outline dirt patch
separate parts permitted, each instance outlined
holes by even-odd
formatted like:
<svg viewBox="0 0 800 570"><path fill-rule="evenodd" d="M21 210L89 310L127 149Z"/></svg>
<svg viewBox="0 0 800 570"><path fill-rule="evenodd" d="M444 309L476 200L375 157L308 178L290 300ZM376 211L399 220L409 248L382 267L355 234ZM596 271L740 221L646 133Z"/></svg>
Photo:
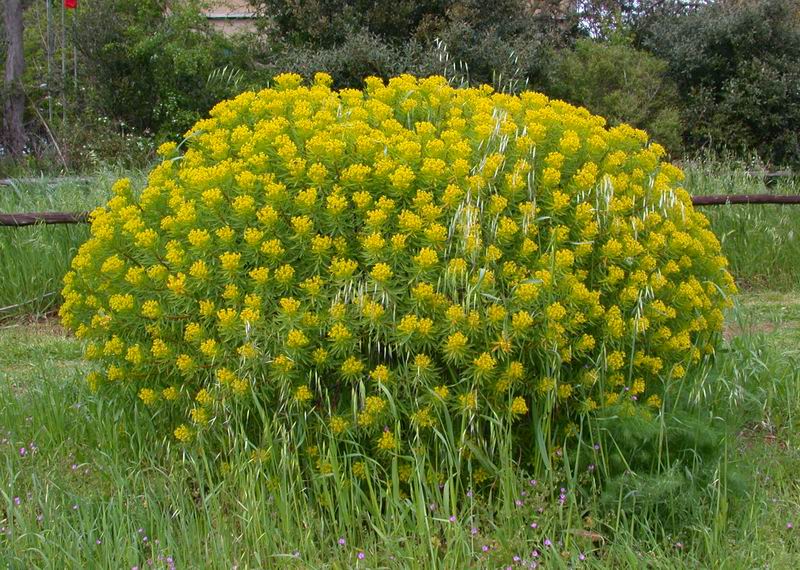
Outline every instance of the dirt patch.
<svg viewBox="0 0 800 570"><path fill-rule="evenodd" d="M738 437L743 451L751 449L757 446L761 446L773 448L783 451L788 449L787 442L776 435L774 427L766 422L760 422L754 424L748 425L739 432Z"/></svg>
<svg viewBox="0 0 800 570"><path fill-rule="evenodd" d="M72 337L72 333L61 325L57 312L53 311L42 315L25 315L0 321L0 331L11 329L17 329L33 335L41 335L65 337Z"/></svg>
<svg viewBox="0 0 800 570"><path fill-rule="evenodd" d="M723 338L727 341L729 341L736 337L746 334L750 335L757 334L767 334L774 333L777 329L776 323L762 322L741 327L735 324L726 324L723 329Z"/></svg>
<svg viewBox="0 0 800 570"><path fill-rule="evenodd" d="M784 332L793 331L800 329L800 321L794 320L779 322L772 322L766 321L748 324L741 326L732 323L724 325L723 330L723 336L724 340L729 342L736 337L748 335L756 335L760 334L767 335Z"/></svg>

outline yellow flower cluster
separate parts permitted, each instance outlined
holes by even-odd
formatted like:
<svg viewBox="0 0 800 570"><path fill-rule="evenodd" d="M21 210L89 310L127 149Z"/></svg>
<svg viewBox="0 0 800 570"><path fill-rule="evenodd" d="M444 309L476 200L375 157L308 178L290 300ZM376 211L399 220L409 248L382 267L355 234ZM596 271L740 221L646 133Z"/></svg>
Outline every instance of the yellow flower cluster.
<svg viewBox="0 0 800 570"><path fill-rule="evenodd" d="M402 447L401 434L417 437L449 411L479 423L482 416L523 417L536 402L558 402L565 427L577 414L622 404L634 410L658 406L664 378L681 378L692 365L712 351L722 325L722 306L735 288L706 219L693 209L679 169L663 161L664 149L627 124L608 128L602 118L537 93L502 94L488 88L456 89L441 77L367 78L364 91L330 89L330 78L321 73L310 86L292 74L276 77L274 87L220 103L189 131L181 156L171 144L162 148L163 161L150 174L147 187L137 192L126 179L116 183L109 204L92 212L91 236L75 257L64 284L61 318L86 344L86 356L98 365L89 380L94 390L131 391L149 408L171 407L186 419L172 431L181 442L224 423L230 414L252 405L252 399L233 400L251 391L263 406L315 418L330 433L361 439L365 447L386 454ZM311 415L308 407L329 407Z"/></svg>

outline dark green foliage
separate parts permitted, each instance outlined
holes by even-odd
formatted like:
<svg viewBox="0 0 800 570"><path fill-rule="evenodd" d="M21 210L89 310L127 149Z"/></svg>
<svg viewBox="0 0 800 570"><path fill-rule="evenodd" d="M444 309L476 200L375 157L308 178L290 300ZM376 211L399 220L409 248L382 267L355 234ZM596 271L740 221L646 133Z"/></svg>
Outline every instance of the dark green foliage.
<svg viewBox="0 0 800 570"><path fill-rule="evenodd" d="M305 48L329 48L349 40L352 34L363 30L387 40L404 41L413 35L422 23L443 17L447 8L452 2L445 0L396 0L392 1L348 0L313 0L302 2L291 0L251 0L251 4L264 16L263 27L278 41Z"/></svg>
<svg viewBox="0 0 800 570"><path fill-rule="evenodd" d="M685 532L685 521L718 508L715 501L720 488L726 489L730 499L744 498L746 491L746 479L726 457L731 451L726 449L725 440L735 436L721 418L688 410L682 405L663 416L662 423L645 421L640 418L611 418L605 423L603 431L606 436L606 481L600 496L600 507L610 513L618 512L633 518L658 520L662 531L674 533Z"/></svg>
<svg viewBox="0 0 800 570"><path fill-rule="evenodd" d="M502 90L515 91L527 86L541 88L549 59L549 48L563 44L574 22L560 19L551 11L535 12L522 0L506 0L490 3L473 0L430 0L423 2L365 2L358 0L300 3L287 0L252 0L253 5L263 14L262 24L271 46L261 59L270 72L293 71L310 78L314 71L323 70L331 74L337 87L362 87L365 75L385 77L405 72L427 75L435 73L473 84L489 83Z"/></svg>
<svg viewBox="0 0 800 570"><path fill-rule="evenodd" d="M573 49L553 54L555 61L550 71L548 85L548 94L588 108L592 112L608 119L611 124L628 123L645 130L656 140L676 155L681 149L681 129L678 94L674 81L667 77L667 63L645 52L623 43L600 43L585 38L577 41Z"/></svg>
<svg viewBox="0 0 800 570"><path fill-rule="evenodd" d="M305 47L276 46L266 59L269 63L265 81L270 76L282 72L296 72L307 78L311 78L317 70L327 72L334 78L334 87L339 88L349 87L362 89L365 76L376 76L386 78L403 73L415 71L414 54L414 46L393 46L372 33L363 30L349 35L342 43L334 47L311 48Z"/></svg>
<svg viewBox="0 0 800 570"><path fill-rule="evenodd" d="M174 134L183 132L218 100L231 94L222 89L209 88L207 79L213 71L227 64L237 64L235 46L228 40L213 30L194 3L171 5L168 12L164 0L144 0L135 4L124 0L97 0L81 10L76 27L78 47L84 55L95 103L100 110L138 130Z"/></svg>
<svg viewBox="0 0 800 570"><path fill-rule="evenodd" d="M742 154L755 150L762 158L778 164L800 164L800 143L797 126L800 122L800 90L796 87L800 81L800 10L795 0L764 0L757 2L717 2L681 16L653 17L642 39L644 45L669 62L671 74L677 82L683 101L687 142L692 148L707 147L730 150Z"/></svg>

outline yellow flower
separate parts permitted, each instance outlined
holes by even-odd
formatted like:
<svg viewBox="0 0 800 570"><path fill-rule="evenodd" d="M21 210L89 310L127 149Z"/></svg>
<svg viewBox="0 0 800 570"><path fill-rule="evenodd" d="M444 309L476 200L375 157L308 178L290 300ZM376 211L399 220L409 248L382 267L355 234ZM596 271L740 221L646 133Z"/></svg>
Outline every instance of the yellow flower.
<svg viewBox="0 0 800 570"><path fill-rule="evenodd" d="M295 401L301 404L305 404L313 398L313 394L308 386L304 385L300 385L295 391L294 396Z"/></svg>
<svg viewBox="0 0 800 570"><path fill-rule="evenodd" d="M411 420L413 424L420 428L429 428L435 426L435 420L431 413L431 407L426 407L414 412L411 416Z"/></svg>
<svg viewBox="0 0 800 570"><path fill-rule="evenodd" d="M214 400L210 393L205 389L201 389L195 397L195 400L203 406L210 406Z"/></svg>
<svg viewBox="0 0 800 570"><path fill-rule="evenodd" d="M165 400L169 401L173 401L177 400L179 396L179 392L177 388L171 386L162 390L162 396Z"/></svg>
<svg viewBox="0 0 800 570"><path fill-rule="evenodd" d="M496 369L496 360L487 352L483 352L480 356L474 359L473 363L477 376L485 376L490 374Z"/></svg>
<svg viewBox="0 0 800 570"><path fill-rule="evenodd" d="M364 365L362 361L352 355L345 360L341 367L341 373L346 379L351 380L358 378L363 373Z"/></svg>
<svg viewBox="0 0 800 570"><path fill-rule="evenodd" d="M417 255L413 259L414 263L422 269L429 269L435 266L438 262L438 254L432 249L426 247L421 249Z"/></svg>
<svg viewBox="0 0 800 570"><path fill-rule="evenodd" d="M478 404L478 395L476 391L472 391L467 393L459 395L458 399L462 410L467 411L473 411L477 410Z"/></svg>
<svg viewBox="0 0 800 570"><path fill-rule="evenodd" d="M358 461L353 464L352 469L353 476L357 478L362 480L366 479L368 475L368 471L366 463L363 461Z"/></svg>
<svg viewBox="0 0 800 570"><path fill-rule="evenodd" d="M383 383L387 383L390 378L390 372L389 368L385 365L379 365L370 372L370 376L374 381Z"/></svg>
<svg viewBox="0 0 800 570"><path fill-rule="evenodd" d="M469 339L463 334L459 330L448 337L445 343L444 350L445 357L457 361L464 357Z"/></svg>
<svg viewBox="0 0 800 570"><path fill-rule="evenodd" d="M396 439L394 435L390 430L386 429L382 433L377 443L377 446L380 451L387 452L395 451L397 447L397 443Z"/></svg>
<svg viewBox="0 0 800 570"><path fill-rule="evenodd" d="M330 266L330 274L337 280L343 281L351 278L358 267L358 263L352 260L339 258L338 257L333 259Z"/></svg>
<svg viewBox="0 0 800 570"><path fill-rule="evenodd" d="M158 397L157 393L153 390L148 388L142 388L139 392L138 396L143 402L147 406L152 406L157 401Z"/></svg>
<svg viewBox="0 0 800 570"><path fill-rule="evenodd" d="M296 329L292 329L287 335L286 343L289 348L296 349L304 347L308 345L309 341L305 334L301 331Z"/></svg>
<svg viewBox="0 0 800 570"><path fill-rule="evenodd" d="M173 433L176 439L183 443L186 443L190 441L192 437L192 433L189 427L184 424L182 424L176 428Z"/></svg>
<svg viewBox="0 0 800 570"><path fill-rule="evenodd" d="M449 388L444 385L440 385L435 387L433 391L440 399L444 400L448 398L449 394Z"/></svg>
<svg viewBox="0 0 800 570"><path fill-rule="evenodd" d="M195 365L194 361L190 355L184 354L180 354L176 360L176 365L179 370L184 374L189 374L195 369Z"/></svg>
<svg viewBox="0 0 800 570"><path fill-rule="evenodd" d="M220 263L222 268L226 271L230 273L236 272L239 267L241 258L241 254L237 252L225 252L219 256Z"/></svg>
<svg viewBox="0 0 800 570"><path fill-rule="evenodd" d="M376 281L382 283L388 281L392 277L393 273L391 269L387 264L383 263L377 263L373 268L370 274Z"/></svg>
<svg viewBox="0 0 800 570"><path fill-rule="evenodd" d="M514 415L523 415L528 412L528 408L525 399L521 397L516 397L513 401L511 407L511 413Z"/></svg>
<svg viewBox="0 0 800 570"><path fill-rule="evenodd" d="M548 319L552 321L560 321L566 316L567 312L565 308L559 302L555 302L547 307L545 313Z"/></svg>
<svg viewBox="0 0 800 570"><path fill-rule="evenodd" d="M332 416L329 421L329 426L331 430L334 435L338 435L344 432L348 429L349 423L345 419L340 416Z"/></svg>

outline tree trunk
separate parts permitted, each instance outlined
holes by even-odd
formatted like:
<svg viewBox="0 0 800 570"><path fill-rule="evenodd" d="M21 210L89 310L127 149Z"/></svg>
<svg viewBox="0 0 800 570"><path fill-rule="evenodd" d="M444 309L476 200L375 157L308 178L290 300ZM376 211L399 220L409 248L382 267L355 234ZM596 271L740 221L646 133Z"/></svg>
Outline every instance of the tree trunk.
<svg viewBox="0 0 800 570"><path fill-rule="evenodd" d="M7 47L7 53L5 65L4 84L3 118L4 136L7 152L14 157L21 157L25 146L24 115L25 96L22 87L22 77L24 69L23 34L23 11L26 3L22 0L4 0L5 6L4 16Z"/></svg>

